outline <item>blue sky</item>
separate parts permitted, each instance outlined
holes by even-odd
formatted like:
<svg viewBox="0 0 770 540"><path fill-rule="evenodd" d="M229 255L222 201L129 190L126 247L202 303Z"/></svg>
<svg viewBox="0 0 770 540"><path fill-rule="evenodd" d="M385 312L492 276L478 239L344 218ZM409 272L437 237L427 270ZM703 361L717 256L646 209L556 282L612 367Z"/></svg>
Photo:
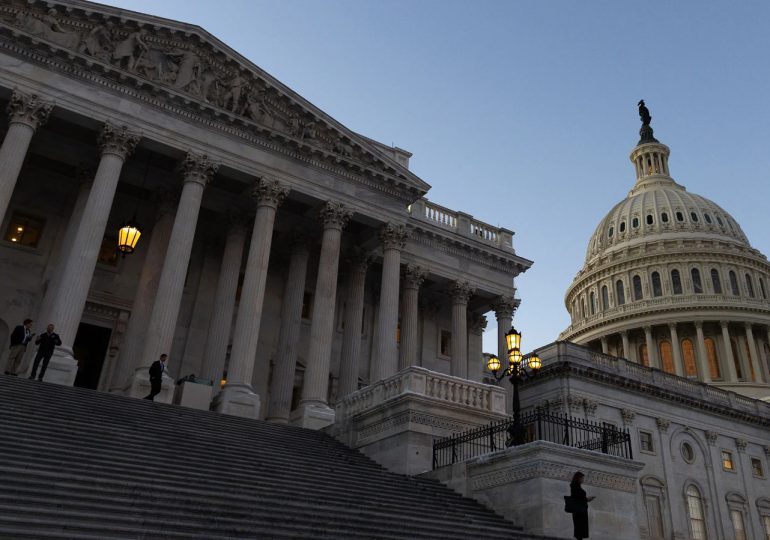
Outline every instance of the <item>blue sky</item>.
<svg viewBox="0 0 770 540"><path fill-rule="evenodd" d="M651 111L656 138L671 147L670 169L675 181L721 205L738 220L755 248L769 254L770 160L770 31L770 3L757 1L727 2L518 1L392 0L219 0L109 0L107 4L200 25L351 129L414 153L410 168L433 186L428 199L514 231L517 253L536 262L516 283L522 302L513 322L522 333L525 351L552 341L570 322L563 304L564 293L583 263L587 241L604 214L630 190L635 178L628 155L638 140L637 100L644 98ZM495 351L496 326L491 313L484 350Z"/></svg>

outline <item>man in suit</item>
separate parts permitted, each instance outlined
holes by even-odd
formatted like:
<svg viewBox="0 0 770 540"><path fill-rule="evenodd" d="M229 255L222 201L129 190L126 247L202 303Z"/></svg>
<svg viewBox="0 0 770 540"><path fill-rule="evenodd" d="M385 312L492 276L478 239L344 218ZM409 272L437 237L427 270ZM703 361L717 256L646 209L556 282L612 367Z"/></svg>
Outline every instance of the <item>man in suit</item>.
<svg viewBox="0 0 770 540"><path fill-rule="evenodd" d="M20 370L21 363L28 344L34 334L31 331L31 326L33 322L31 319L25 319L22 324L15 327L10 337L10 351L4 374L17 376Z"/></svg>
<svg viewBox="0 0 770 540"><path fill-rule="evenodd" d="M54 324L48 324L46 332L37 337L35 342L39 347L33 363L32 371L29 379L34 379L41 360L43 361L42 366L38 380L42 381L49 362L54 352L56 346L60 346L62 342L58 334L54 333Z"/></svg>
<svg viewBox="0 0 770 540"><path fill-rule="evenodd" d="M161 354L159 359L152 364L149 369L149 378L151 386L151 391L149 395L143 399L155 400L153 398L161 392L162 378L166 368L167 354Z"/></svg>

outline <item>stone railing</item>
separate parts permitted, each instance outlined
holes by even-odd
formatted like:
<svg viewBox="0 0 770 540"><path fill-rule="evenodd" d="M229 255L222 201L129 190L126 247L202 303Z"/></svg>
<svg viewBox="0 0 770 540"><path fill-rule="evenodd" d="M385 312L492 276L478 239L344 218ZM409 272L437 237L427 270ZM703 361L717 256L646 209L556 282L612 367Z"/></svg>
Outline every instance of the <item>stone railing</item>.
<svg viewBox="0 0 770 540"><path fill-rule="evenodd" d="M614 307L588 316L582 320L574 322L561 334L567 336L587 326L610 319L648 310L681 305L735 306L737 305L755 308L763 308L770 311L770 304L764 300L747 298L740 296L709 294L689 294L685 295L667 296L629 302L623 305Z"/></svg>
<svg viewBox="0 0 770 540"><path fill-rule="evenodd" d="M585 347L564 341L559 341L537 350L544 367L557 362L568 361L592 367L600 367L603 371L608 372L655 387L668 389L670 391L740 411L752 413L766 418L770 417L770 403L743 396L731 391L721 389L705 383L684 378L653 368L649 368L626 359L594 352Z"/></svg>
<svg viewBox="0 0 770 540"><path fill-rule="evenodd" d="M336 422L361 413L406 394L422 396L428 400L439 402L443 405L460 407L466 410L500 414L505 414L505 392L502 388L430 371L420 367L413 366L405 369L388 379L376 383L343 397L336 405Z"/></svg>
<svg viewBox="0 0 770 540"><path fill-rule="evenodd" d="M512 242L512 231L502 228L495 227L478 220L467 214L449 209L431 202L423 198L410 205L409 210L412 218L424 222L452 231L462 236L475 239L484 243L489 244L508 251L513 251Z"/></svg>

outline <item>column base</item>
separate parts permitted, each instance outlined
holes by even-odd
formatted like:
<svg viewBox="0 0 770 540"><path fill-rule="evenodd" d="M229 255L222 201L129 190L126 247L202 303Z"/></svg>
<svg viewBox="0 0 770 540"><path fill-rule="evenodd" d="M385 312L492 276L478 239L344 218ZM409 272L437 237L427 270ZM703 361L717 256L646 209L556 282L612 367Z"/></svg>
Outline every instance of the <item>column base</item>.
<svg viewBox="0 0 770 540"><path fill-rule="evenodd" d="M174 404L180 405L191 408L201 410L209 410L212 398L213 388L210 384L201 384L187 381L177 385L174 397Z"/></svg>
<svg viewBox="0 0 770 540"><path fill-rule="evenodd" d="M144 398L151 393L151 387L149 379L149 366L145 366L136 369L124 389L123 394L129 397L140 399ZM153 398L155 402L171 404L173 401L175 386L175 380L164 373L160 393Z"/></svg>
<svg viewBox="0 0 770 540"><path fill-rule="evenodd" d="M250 385L244 384L226 384L220 393L218 393L212 402L211 409L220 413L247 418L255 419L259 419L260 409L261 405L259 396L255 393Z"/></svg>
<svg viewBox="0 0 770 540"><path fill-rule="evenodd" d="M48 364L43 380L51 383L69 386L73 386L78 370L78 364L76 359L74 358L72 349L65 346L57 346ZM31 372L32 362L30 362L24 375L28 376ZM42 366L42 362L38 367L38 377ZM31 357L34 358L34 353Z"/></svg>
<svg viewBox="0 0 770 540"><path fill-rule="evenodd" d="M292 425L309 429L319 430L334 423L335 419L335 411L326 404L317 402L309 402L307 403L301 403L298 408L291 413L289 423Z"/></svg>

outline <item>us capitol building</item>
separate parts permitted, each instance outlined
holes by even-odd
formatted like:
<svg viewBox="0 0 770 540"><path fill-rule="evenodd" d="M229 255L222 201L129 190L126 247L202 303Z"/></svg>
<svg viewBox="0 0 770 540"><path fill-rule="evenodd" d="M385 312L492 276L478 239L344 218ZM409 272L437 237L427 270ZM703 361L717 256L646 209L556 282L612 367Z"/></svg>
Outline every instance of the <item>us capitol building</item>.
<svg viewBox="0 0 770 540"><path fill-rule="evenodd" d="M600 222L589 241L584 264L566 293L565 304L571 316L571 324L559 338L586 345L597 351L618 356L683 377L704 382L755 398L770 400L770 265L764 255L752 247L737 221L714 202L688 191L671 177L669 169L669 148L655 139L646 107L640 102L642 121L641 139L630 155L637 179L627 197L614 206Z"/></svg>
<svg viewBox="0 0 770 540"><path fill-rule="evenodd" d="M317 427L333 422L335 400L411 365L462 378L481 381L484 314L494 310L503 331L509 327L517 302L512 279L533 264L515 253L511 232L426 200L429 185L409 170L410 152L376 142L345 127L199 27L82 1L46 2L7 0L0 3L0 97L8 111L0 153L0 342L7 343L9 331L27 317L34 319L36 333L52 322L62 338L44 380L143 397L149 390L147 368L162 352L171 355L160 401L171 402L175 378L194 374L198 380L213 381L209 395L196 396L199 406L233 414Z"/></svg>

